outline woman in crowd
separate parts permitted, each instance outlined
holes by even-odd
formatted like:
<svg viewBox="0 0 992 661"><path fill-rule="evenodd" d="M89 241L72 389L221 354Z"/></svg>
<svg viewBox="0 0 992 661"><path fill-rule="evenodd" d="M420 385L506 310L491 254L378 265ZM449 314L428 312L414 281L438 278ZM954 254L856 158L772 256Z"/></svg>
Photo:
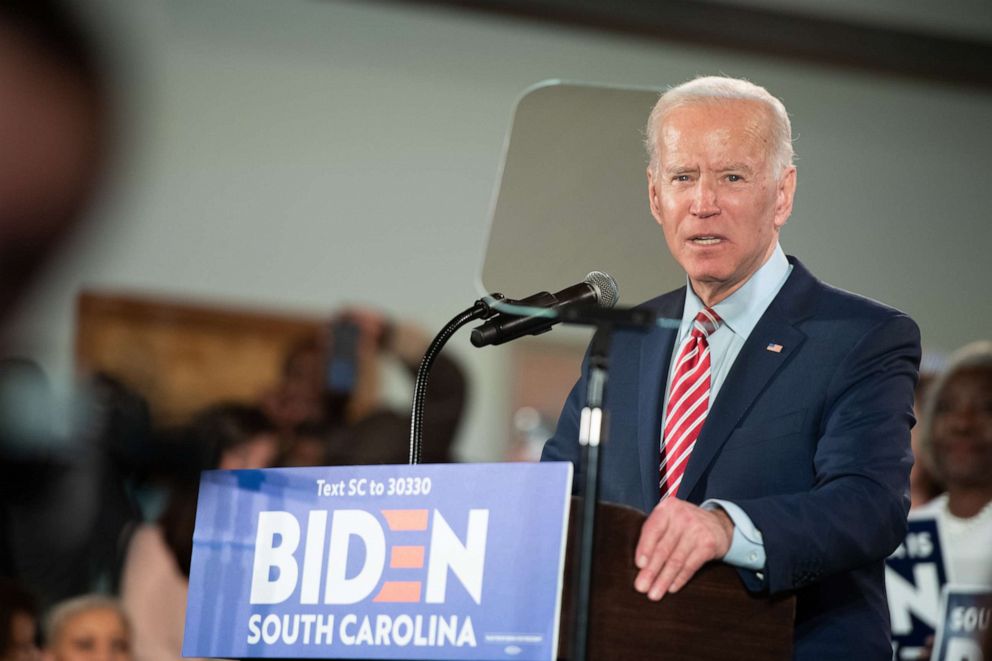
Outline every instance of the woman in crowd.
<svg viewBox="0 0 992 661"><path fill-rule="evenodd" d="M86 595L62 602L53 608L46 621L45 633L46 643L43 653L43 661L131 661L131 634L127 616L117 600L100 595Z"/></svg>
<svg viewBox="0 0 992 661"><path fill-rule="evenodd" d="M938 519L951 582L992 587L992 342L980 341L967 345L953 355L946 370L930 388L924 411L921 443L936 476L946 486L946 492L914 511Z"/></svg>
<svg viewBox="0 0 992 661"><path fill-rule="evenodd" d="M200 461L191 461L193 470L189 480L173 489L167 506L157 524L141 526L135 533L128 548L121 584L122 600L134 626L134 656L139 661L171 661L180 659L191 561L199 475L201 469L257 469L272 466L278 453L278 441L266 416L256 407L232 403L213 406L196 417L189 427L190 446L200 449Z"/></svg>

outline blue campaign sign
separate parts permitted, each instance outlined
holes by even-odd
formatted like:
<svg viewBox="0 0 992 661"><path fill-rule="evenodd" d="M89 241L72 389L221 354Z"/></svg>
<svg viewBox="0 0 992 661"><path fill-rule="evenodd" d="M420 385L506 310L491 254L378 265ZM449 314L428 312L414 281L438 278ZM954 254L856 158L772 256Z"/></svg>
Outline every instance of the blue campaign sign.
<svg viewBox="0 0 992 661"><path fill-rule="evenodd" d="M553 659L557 652L558 619L572 468L570 463L511 464L507 463L278 469L205 472L201 478L183 647L184 656L241 658L512 659Z"/></svg>
<svg viewBox="0 0 992 661"><path fill-rule="evenodd" d="M937 521L932 518L910 517L907 538L886 561L885 576L892 631L894 659L899 661L919 658L928 638L934 634L939 619L940 597L941 587L947 583L946 563Z"/></svg>
<svg viewBox="0 0 992 661"><path fill-rule="evenodd" d="M936 661L984 661L982 645L988 634L992 620L992 589L985 587L975 587L948 585L943 589L942 598L941 617L937 632L932 659Z"/></svg>

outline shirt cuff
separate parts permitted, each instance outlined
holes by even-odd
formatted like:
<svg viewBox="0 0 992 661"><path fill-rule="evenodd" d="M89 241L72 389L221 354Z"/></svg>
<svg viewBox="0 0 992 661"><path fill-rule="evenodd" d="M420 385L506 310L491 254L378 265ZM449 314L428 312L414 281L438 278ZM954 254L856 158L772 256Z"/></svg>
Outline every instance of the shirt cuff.
<svg viewBox="0 0 992 661"><path fill-rule="evenodd" d="M756 572L759 579L763 579L763 573L766 562L766 554L761 533L753 523L749 516L739 507L731 502L718 499L708 499L701 504L702 508L708 510L723 509L734 524L734 529L730 548L722 559L727 564Z"/></svg>

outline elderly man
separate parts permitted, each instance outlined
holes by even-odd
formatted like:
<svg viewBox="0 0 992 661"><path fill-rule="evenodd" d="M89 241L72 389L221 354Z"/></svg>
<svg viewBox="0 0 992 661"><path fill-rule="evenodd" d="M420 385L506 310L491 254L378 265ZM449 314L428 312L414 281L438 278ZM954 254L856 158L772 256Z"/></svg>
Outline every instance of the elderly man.
<svg viewBox="0 0 992 661"><path fill-rule="evenodd" d="M679 329L657 328L645 335L620 331L614 339L606 404L610 414L609 444L603 452L602 498L650 511L635 552L635 588L654 601L680 589L704 563L718 559L737 567L746 588L757 593L796 593L795 652L796 659L890 659L889 626L883 579L883 560L905 536L913 394L920 354L917 324L900 312L820 282L779 246L779 234L791 213L796 184L789 118L782 103L762 88L742 80L708 77L690 81L663 94L647 126L649 204L672 254L687 273L688 285L643 304L663 317L682 319ZM577 426L585 385L581 380L568 398L554 436L546 445L542 459L578 461Z"/></svg>

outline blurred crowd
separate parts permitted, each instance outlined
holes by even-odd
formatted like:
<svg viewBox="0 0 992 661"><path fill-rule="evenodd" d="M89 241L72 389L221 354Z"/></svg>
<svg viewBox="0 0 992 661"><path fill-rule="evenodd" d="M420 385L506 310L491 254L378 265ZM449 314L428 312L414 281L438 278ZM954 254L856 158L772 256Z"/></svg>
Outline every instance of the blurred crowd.
<svg viewBox="0 0 992 661"><path fill-rule="evenodd" d="M183 425L157 426L145 397L110 374L97 373L83 380L81 410L69 439L55 439L51 430L51 398L44 373L31 361L10 358L0 362L0 574L6 578L1 595L2 658L32 658L42 631L48 654L81 652L72 635L64 647L53 642L55 633L80 630L115 625L114 637L85 643L141 659L176 659L180 658L200 473L204 470L404 463L408 461L410 413L379 405L356 406L357 401L372 401L360 375L375 372L380 360L391 358L402 364L412 379L427 345L427 336L409 323L390 323L383 315L365 310L349 310L334 316L326 332L293 346L286 355L281 379L254 402L219 402L204 408ZM442 354L434 364L425 407L425 462L452 462L452 446L465 403L466 382L460 366ZM39 612L50 611L48 626L38 627Z"/></svg>

